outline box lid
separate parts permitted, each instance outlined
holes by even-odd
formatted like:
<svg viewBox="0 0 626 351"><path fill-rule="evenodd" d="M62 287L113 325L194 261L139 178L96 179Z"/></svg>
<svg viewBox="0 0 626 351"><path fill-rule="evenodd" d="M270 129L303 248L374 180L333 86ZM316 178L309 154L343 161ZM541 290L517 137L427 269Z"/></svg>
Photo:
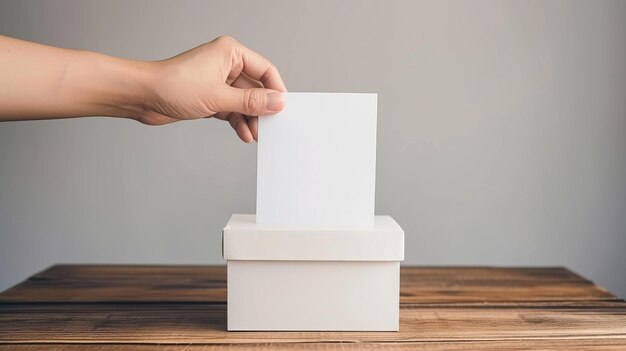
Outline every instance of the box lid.
<svg viewBox="0 0 626 351"><path fill-rule="evenodd" d="M375 216L374 225L370 227L322 226L294 225L260 224L256 223L255 215L233 214L223 231L222 244L223 257L227 260L274 260L307 261L402 261L404 257L404 230L389 216Z"/></svg>

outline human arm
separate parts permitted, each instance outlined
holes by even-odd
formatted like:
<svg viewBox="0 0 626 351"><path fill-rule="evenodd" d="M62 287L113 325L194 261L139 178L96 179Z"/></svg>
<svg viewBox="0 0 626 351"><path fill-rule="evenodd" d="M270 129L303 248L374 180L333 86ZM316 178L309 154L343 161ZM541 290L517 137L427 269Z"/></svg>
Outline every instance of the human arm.
<svg viewBox="0 0 626 351"><path fill-rule="evenodd" d="M282 109L284 102L279 92L285 92L286 88L275 66L258 54L248 49L230 37L221 37L169 59L158 61L136 61L117 58L94 52L58 48L11 38L0 36L0 120L17 120L63 118L87 116L108 116L135 119L145 124L158 125L182 120L214 117L228 121L243 141L250 142L257 137L257 116L274 113Z"/></svg>

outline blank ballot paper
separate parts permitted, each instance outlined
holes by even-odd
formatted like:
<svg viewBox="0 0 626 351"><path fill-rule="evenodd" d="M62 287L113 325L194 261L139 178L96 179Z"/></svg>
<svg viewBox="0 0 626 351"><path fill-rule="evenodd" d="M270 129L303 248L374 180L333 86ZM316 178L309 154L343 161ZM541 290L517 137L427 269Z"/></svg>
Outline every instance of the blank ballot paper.
<svg viewBox="0 0 626 351"><path fill-rule="evenodd" d="M277 114L259 118L257 186L257 224L280 224L336 226L373 226L374 217L376 150L377 94L345 93L285 93L285 109Z"/></svg>

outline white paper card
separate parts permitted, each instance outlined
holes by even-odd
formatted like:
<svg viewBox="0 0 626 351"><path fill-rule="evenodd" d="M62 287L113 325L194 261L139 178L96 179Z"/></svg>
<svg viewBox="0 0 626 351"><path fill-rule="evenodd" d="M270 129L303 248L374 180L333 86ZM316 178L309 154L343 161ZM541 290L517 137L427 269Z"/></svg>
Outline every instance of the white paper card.
<svg viewBox="0 0 626 351"><path fill-rule="evenodd" d="M257 183L257 223L274 224L337 225L346 226L372 226L374 221L377 102L377 94L319 93L285 93L285 109L274 115L259 118L259 129Z"/></svg>

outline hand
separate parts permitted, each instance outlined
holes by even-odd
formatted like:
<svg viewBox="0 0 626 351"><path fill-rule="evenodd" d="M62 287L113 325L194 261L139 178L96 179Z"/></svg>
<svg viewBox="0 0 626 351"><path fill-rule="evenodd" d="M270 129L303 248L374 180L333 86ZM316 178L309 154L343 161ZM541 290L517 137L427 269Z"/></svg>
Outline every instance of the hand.
<svg viewBox="0 0 626 351"><path fill-rule="evenodd" d="M227 120L242 140L248 142L257 139L258 116L275 113L283 109L284 101L281 93L287 90L276 68L269 61L229 37L220 37L210 42L166 60L151 62L130 61L92 52L62 49L6 37L0 36L0 76L5 84L0 84L0 120L18 120L98 116L108 116L132 118L149 125L167 124L175 121L211 117Z"/></svg>
<svg viewBox="0 0 626 351"><path fill-rule="evenodd" d="M241 140L247 143L257 139L258 116L276 113L284 108L284 101L280 92L286 92L285 86L275 66L260 55L250 50L232 38L224 36L167 60L156 62L155 78L151 81L152 91L145 104L146 111L138 116L138 121L152 125L159 125L181 120L204 118L213 116L222 120L228 121Z"/></svg>

